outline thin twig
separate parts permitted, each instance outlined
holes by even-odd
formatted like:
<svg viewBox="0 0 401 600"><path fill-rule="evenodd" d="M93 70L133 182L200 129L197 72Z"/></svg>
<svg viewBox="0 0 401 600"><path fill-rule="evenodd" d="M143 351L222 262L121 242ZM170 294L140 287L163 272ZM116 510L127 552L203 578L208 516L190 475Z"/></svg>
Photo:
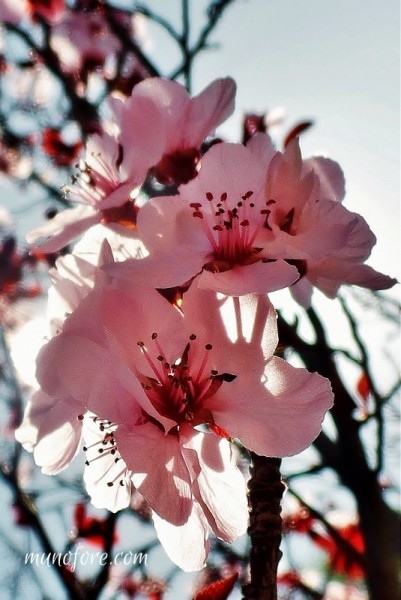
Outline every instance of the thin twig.
<svg viewBox="0 0 401 600"><path fill-rule="evenodd" d="M155 76L160 77L160 71L144 53L135 41L128 35L126 30L115 17L114 14L113 9L104 4L106 20L111 30L117 38L123 45L126 50L131 52L134 54L141 64L148 72L150 76Z"/></svg>
<svg viewBox="0 0 401 600"><path fill-rule="evenodd" d="M24 512L26 517L26 522L36 534L41 544L46 555L53 556L57 554L54 549L38 515L36 508L31 498L21 490L15 472L9 471L2 467L0 470L0 474L13 490L17 502ZM70 600L86 600L87 597L82 586L73 573L60 561L51 561L63 585L68 592Z"/></svg>
<svg viewBox="0 0 401 600"><path fill-rule="evenodd" d="M171 24L171 23L155 12L144 5L140 4L135 4L135 11L141 14L150 20L156 23L162 27L177 43L180 43L181 36Z"/></svg>
<svg viewBox="0 0 401 600"><path fill-rule="evenodd" d="M183 55L183 73L186 87L189 93L191 93L191 85L192 63L193 57L192 57L189 49L190 33L189 0L182 0L182 21L183 25L182 30L181 42L180 44Z"/></svg>
<svg viewBox="0 0 401 600"><path fill-rule="evenodd" d="M207 13L208 21L201 31L196 42L192 48L188 50L188 56L169 76L170 79L176 79L181 75L185 73L188 61L192 63L194 57L207 48L207 41L210 35L217 25L225 10L234 0L215 0L208 6Z"/></svg>
<svg viewBox="0 0 401 600"><path fill-rule="evenodd" d="M43 47L39 46L28 32L16 26L9 23L3 23L6 28L20 37L43 61L46 66L58 80L62 86L71 105L71 113L79 125L84 136L93 129L93 123L98 121L99 117L96 107L87 100L79 96L76 91L74 80L62 70L58 56L52 49L50 44ZM44 38L48 37L48 33ZM46 26L44 31L46 32Z"/></svg>
<svg viewBox="0 0 401 600"><path fill-rule="evenodd" d="M376 474L382 471L384 459L384 439L385 435L384 428L384 421L382 408L383 406L383 399L379 394L375 385L371 372L368 353L365 345L359 333L358 325L345 300L342 296L338 295L338 298L351 330L353 338L357 346L361 356L361 366L369 384L371 394L375 404L375 416L377 424L376 468Z"/></svg>

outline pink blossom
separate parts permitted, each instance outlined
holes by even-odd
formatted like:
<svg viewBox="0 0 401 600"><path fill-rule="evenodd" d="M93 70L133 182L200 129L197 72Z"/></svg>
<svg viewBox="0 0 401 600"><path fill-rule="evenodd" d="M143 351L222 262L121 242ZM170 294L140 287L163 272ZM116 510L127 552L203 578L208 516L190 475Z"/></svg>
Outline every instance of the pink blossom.
<svg viewBox="0 0 401 600"><path fill-rule="evenodd" d="M106 134L99 135L95 134L88 140L85 159L81 164L79 174L72 177L72 186L65 186L69 199L79 204L76 208L68 209L61 212L40 227L30 232L27 236L28 242L34 242L39 238L48 237L37 245L42 251L53 252L68 244L77 236L98 223L102 223L127 234L136 228L136 209L130 196L132 190L143 181L146 174L147 168L143 161L136 164L135 175L133 171L129 180L122 179L119 170L119 157L120 147L118 141L113 137Z"/></svg>
<svg viewBox="0 0 401 600"><path fill-rule="evenodd" d="M155 78L144 81L135 86L132 96L123 105L115 99L111 104L114 110L116 125L119 132L119 138L106 134L92 136L87 143L86 155L78 176L73 176L73 185L66 187L71 201L81 203L78 207L63 211L27 236L29 243L46 236L50 238L39 243L43 251L52 252L61 248L87 229L100 222L115 227L135 229L137 208L133 205L130 195L133 190L143 184L149 170L153 167L160 170L159 163L166 164L174 154L178 161L174 168L186 168L179 157L199 154L199 146L207 135L232 112L235 86L231 79L217 80L198 96L191 99L183 86L175 82Z"/></svg>
<svg viewBox="0 0 401 600"><path fill-rule="evenodd" d="M45 474L54 474L66 468L79 449L82 430L82 418L77 418L77 414L81 415L86 409L79 401L69 395L54 398L39 390L28 403L25 409L22 422L16 432L16 439L29 451L33 452L35 460ZM56 260L56 266L50 273L53 283L49 290L49 298L47 312L52 337L62 332L64 322L68 316L74 312L90 293L96 281L97 289L106 284L108 279L104 272L78 255L68 255ZM100 249L97 261L99 266L113 260L111 248L105 240ZM91 319L87 318L87 329L91 327L94 332L98 324L95 313L95 302L91 299Z"/></svg>
<svg viewBox="0 0 401 600"><path fill-rule="evenodd" d="M122 104L114 100L114 108L121 132L121 141L124 151L122 171L130 175L132 167L141 161L141 156L146 155L154 174L162 184L178 184L186 182L196 176L196 167L200 157L200 147L207 136L212 134L218 125L231 115L234 109L235 83L231 78L215 80L198 95L191 99L184 86L176 82L158 78L148 78L135 86L130 97Z"/></svg>
<svg viewBox="0 0 401 600"><path fill-rule="evenodd" d="M180 312L155 291L128 284L112 283L88 294L73 314L65 320L62 332L41 351L38 360L37 376L43 393L57 404L60 398L72 398L71 413L59 417L68 428L75 422L77 430L84 423L87 457L86 484L96 506L117 510L128 504L131 484L137 488L152 508L154 522L160 539L170 557L186 571L202 568L207 555L209 525L221 539L231 541L245 531L247 522L245 483L234 462L228 439L237 438L247 447L261 454L279 456L294 454L305 448L318 434L324 414L333 401L328 381L303 369L296 369L272 355L277 343L276 316L266 297L218 298L213 292L191 289L185 294ZM72 456L70 439L63 441L68 459ZM32 446L36 448L40 442L39 432ZM207 426L207 430L197 430L200 425Z"/></svg>
<svg viewBox="0 0 401 600"><path fill-rule="evenodd" d="M250 149L266 167L267 173L265 195L270 207L269 221L272 237L268 250L270 258L281 258L296 266L299 272L299 279L290 287L294 297L304 306L310 306L313 286L317 287L328 296L334 298L341 284L354 284L372 289L386 289L393 286L396 280L377 272L363 263L370 255L376 239L363 218L345 208L342 203L345 193L345 181L340 167L332 160L322 157L316 157L303 161L297 137L291 141L282 153L278 152L271 157L270 143L266 136L259 134L249 142Z"/></svg>
<svg viewBox="0 0 401 600"><path fill-rule="evenodd" d="M202 159L198 177L186 185L180 187L179 195L152 199L144 205L138 216L138 232L150 254L149 258L135 265L131 260L115 266L111 272L131 279L139 278L160 289L183 284L200 274L196 282L199 288L207 288L226 294L262 293L279 289L294 283L299 277L298 270L280 257L276 257L269 252L274 238L269 222L270 202L264 195L265 171L249 149L241 145L221 143L212 147Z"/></svg>

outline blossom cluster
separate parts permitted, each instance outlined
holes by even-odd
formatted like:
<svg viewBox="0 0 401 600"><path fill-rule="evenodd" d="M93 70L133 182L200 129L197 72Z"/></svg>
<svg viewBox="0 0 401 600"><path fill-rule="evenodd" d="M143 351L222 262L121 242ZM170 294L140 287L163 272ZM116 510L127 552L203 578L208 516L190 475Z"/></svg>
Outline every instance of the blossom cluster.
<svg viewBox="0 0 401 600"><path fill-rule="evenodd" d="M55 474L66 468L81 448L86 454L84 480L94 506L115 511L128 507L133 489L142 495L150 507L157 534L169 557L184 570L201 570L208 555L210 530L229 543L246 531L248 520L245 480L235 461L239 445L259 455L275 457L291 456L307 448L320 432L323 419L334 401L329 381L318 374L294 367L275 355L278 339L276 313L267 293L288 287L296 301L309 307L314 286L333 298L342 284L355 284L373 289L386 289L395 281L364 264L376 240L363 218L344 207L345 184L340 166L325 157L302 158L297 137L290 141L282 152L276 149L267 133L257 132L244 145L211 140L213 132L234 111L235 83L229 78L216 80L192 99L180 83L151 77L137 84L128 99L109 98L110 121L88 139L81 162L66 191L75 208L64 210L28 236L33 248L52 253L83 237L70 252L57 260L49 293L50 338L38 354L36 375L39 386L28 405L16 438L31 452L44 473Z"/></svg>

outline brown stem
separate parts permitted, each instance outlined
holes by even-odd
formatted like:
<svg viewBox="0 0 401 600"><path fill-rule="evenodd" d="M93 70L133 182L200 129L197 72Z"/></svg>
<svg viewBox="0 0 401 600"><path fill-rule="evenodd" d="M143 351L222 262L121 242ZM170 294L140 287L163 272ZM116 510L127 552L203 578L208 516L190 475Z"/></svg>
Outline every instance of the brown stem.
<svg viewBox="0 0 401 600"><path fill-rule="evenodd" d="M250 582L243 586L243 600L277 600L277 568L281 555L280 546L282 529L281 508L280 503L285 487L281 480L280 471L281 459L264 457L251 453L252 464L251 471L251 477L248 487L249 491L250 523L248 531L251 540L250 563Z"/></svg>

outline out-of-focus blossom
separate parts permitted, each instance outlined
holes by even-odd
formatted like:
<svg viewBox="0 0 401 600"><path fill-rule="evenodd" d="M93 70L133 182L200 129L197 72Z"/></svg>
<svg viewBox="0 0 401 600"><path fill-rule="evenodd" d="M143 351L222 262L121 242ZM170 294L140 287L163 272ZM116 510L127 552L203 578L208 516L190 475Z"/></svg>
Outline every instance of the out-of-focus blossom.
<svg viewBox="0 0 401 600"><path fill-rule="evenodd" d="M43 64L38 64L32 61L31 64L26 64L23 69L17 67L8 63L8 67L3 77L4 83L12 96L18 103L20 108L24 110L24 112L35 111L39 108L48 107L58 100L59 94L59 90L56 80L50 72L45 68Z"/></svg>
<svg viewBox="0 0 401 600"><path fill-rule="evenodd" d="M26 252L20 252L17 247L17 243L14 235L7 235L2 239L0 239L0 315L2 307L21 298L32 298L38 296L42 291L40 286L37 282L31 283L25 282L26 269L31 267L31 260L29 256Z"/></svg>
<svg viewBox="0 0 401 600"><path fill-rule="evenodd" d="M28 16L33 19L40 17L52 24L56 23L62 16L65 10L65 4L64 0L0 0L0 20L13 25L18 25L20 21Z"/></svg>
<svg viewBox="0 0 401 600"><path fill-rule="evenodd" d="M27 6L26 0L0 0L0 21L14 25L18 24L26 14Z"/></svg>
<svg viewBox="0 0 401 600"><path fill-rule="evenodd" d="M315 520L310 514L308 510L304 508L300 508L292 514L284 515L283 518L283 532L288 533L294 531L300 533L305 533L309 531L314 524Z"/></svg>
<svg viewBox="0 0 401 600"><path fill-rule="evenodd" d="M0 140L0 173L19 179L25 179L31 174L32 168L32 161L29 157L24 155L19 146L24 146L24 140L12 140L5 138L7 139Z"/></svg>
<svg viewBox="0 0 401 600"><path fill-rule="evenodd" d="M44 19L52 25L58 22L62 17L65 11L65 0L26 0L26 4L29 15L35 20L38 16Z"/></svg>
<svg viewBox="0 0 401 600"><path fill-rule="evenodd" d="M242 143L246 144L252 136L259 132L265 133L267 131L266 116L265 114L259 114L249 113L244 116L243 122Z"/></svg>
<svg viewBox="0 0 401 600"><path fill-rule="evenodd" d="M12 221L11 216L9 212L4 206L0 206L0 233L1 235L11 228L12 224Z"/></svg>
<svg viewBox="0 0 401 600"><path fill-rule="evenodd" d="M368 593L364 590L360 588L356 585L350 582L330 581L327 586L324 595L323 600L368 600Z"/></svg>
<svg viewBox="0 0 401 600"><path fill-rule="evenodd" d="M52 47L59 57L65 71L69 73L78 73L83 70L88 72L104 66L106 58L121 49L121 43L111 32L102 14L97 12L84 13L78 12L70 12L53 27L51 42Z"/></svg>

